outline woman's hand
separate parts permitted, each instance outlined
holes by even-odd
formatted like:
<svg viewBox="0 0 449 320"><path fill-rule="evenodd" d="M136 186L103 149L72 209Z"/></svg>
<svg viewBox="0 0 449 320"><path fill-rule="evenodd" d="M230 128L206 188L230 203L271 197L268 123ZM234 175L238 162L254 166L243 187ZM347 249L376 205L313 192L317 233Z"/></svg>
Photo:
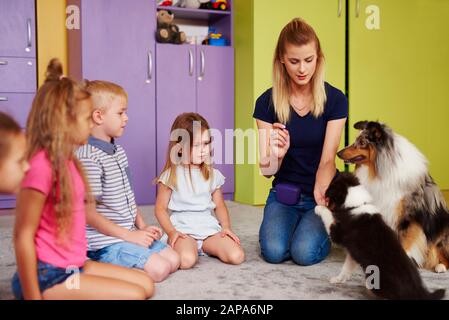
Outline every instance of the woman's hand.
<svg viewBox="0 0 449 320"><path fill-rule="evenodd" d="M328 186L320 186L316 185L314 189L314 193L315 203L316 201L317 205L326 206L327 204L325 196L325 192L326 192Z"/></svg>
<svg viewBox="0 0 449 320"><path fill-rule="evenodd" d="M142 230L146 231L150 233L154 240L160 240L163 234L161 229L159 227L155 226L148 225L141 229Z"/></svg>
<svg viewBox="0 0 449 320"><path fill-rule="evenodd" d="M179 238L185 239L187 236L186 234L179 232L176 230L168 234L168 243L173 249L176 242Z"/></svg>
<svg viewBox="0 0 449 320"><path fill-rule="evenodd" d="M289 132L285 129L285 125L278 123L274 123L273 128L270 133L270 154L274 156L279 159L283 159L288 150L290 146L290 139Z"/></svg>
<svg viewBox="0 0 449 320"><path fill-rule="evenodd" d="M229 237L239 245L241 244L240 241L239 237L230 229L228 228L223 228L221 232L220 233L221 237L223 237L223 238L227 236Z"/></svg>

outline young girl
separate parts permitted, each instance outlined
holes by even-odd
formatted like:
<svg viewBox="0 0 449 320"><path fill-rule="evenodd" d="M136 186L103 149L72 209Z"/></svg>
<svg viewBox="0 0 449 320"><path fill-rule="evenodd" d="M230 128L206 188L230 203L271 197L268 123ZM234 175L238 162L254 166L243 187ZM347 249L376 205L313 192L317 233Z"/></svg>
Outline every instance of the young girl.
<svg viewBox="0 0 449 320"><path fill-rule="evenodd" d="M155 209L155 215L163 229L168 236L168 242L179 254L181 258L181 269L188 269L193 267L198 259L198 254L204 253L218 258L223 262L236 265L244 262L244 253L241 247L239 238L232 232L229 216L220 187L224 184L224 177L217 169L213 169L209 164L211 138L209 132L209 125L203 117L195 113L183 113L176 118L171 129L172 135L180 133L178 141L171 141L169 145L166 163L164 168L158 179L159 186ZM169 218L168 209L173 213ZM193 130L196 125L201 130ZM218 220L212 214L214 210ZM182 158L177 159L176 154Z"/></svg>
<svg viewBox="0 0 449 320"><path fill-rule="evenodd" d="M85 143L90 133L92 104L89 93L71 79L62 76L62 67L58 60L52 59L47 70L47 78L34 99L27 125L28 148L27 155L31 166L23 181L17 203L17 214L14 233L14 239L18 272L14 276L12 283L13 292L17 299L145 299L153 294L153 282L145 273L116 266L86 261L87 244L85 232L86 222L86 210L95 205L89 193L88 185L80 165L74 155L74 149ZM89 199L85 205L86 193Z"/></svg>
<svg viewBox="0 0 449 320"><path fill-rule="evenodd" d="M20 126L8 115L0 111L0 193L7 194L14 194L18 192L20 187L20 184L29 166L25 156L26 148L26 139L21 130Z"/></svg>

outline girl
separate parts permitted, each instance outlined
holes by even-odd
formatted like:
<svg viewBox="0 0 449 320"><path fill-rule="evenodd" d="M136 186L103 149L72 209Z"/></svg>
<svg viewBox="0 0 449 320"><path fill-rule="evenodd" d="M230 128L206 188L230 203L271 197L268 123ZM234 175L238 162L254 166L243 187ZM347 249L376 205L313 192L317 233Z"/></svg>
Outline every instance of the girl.
<svg viewBox="0 0 449 320"><path fill-rule="evenodd" d="M21 130L20 126L8 115L0 111L0 193L9 194L14 194L18 192L20 188L20 184L29 166L25 156L26 148L26 139Z"/></svg>
<svg viewBox="0 0 449 320"><path fill-rule="evenodd" d="M23 180L17 203L17 215L14 232L14 239L18 272L14 276L12 283L13 292L17 299L144 299L153 295L153 282L145 273L116 266L85 261L87 247L85 231L86 221L86 210L95 205L89 193L88 185L80 165L74 155L75 148L85 143L90 133L92 104L89 93L71 79L62 76L62 67L58 60L53 59L47 69L47 78L44 84L37 92L27 123L28 152L27 157L30 162L30 169ZM89 195L85 206L85 194Z"/></svg>
<svg viewBox="0 0 449 320"><path fill-rule="evenodd" d="M339 90L324 81L324 57L319 40L313 28L301 19L297 18L288 23L280 33L273 61L273 87L269 89L258 98L253 116L256 120L259 131L260 169L265 177L275 176L264 210L264 215L259 236L262 256L269 263L280 263L291 258L299 265L311 265L322 261L330 252L330 242L322 221L313 211L316 204L325 205L324 195L327 188L336 173L335 157L348 113L348 104L345 95ZM286 198L286 191L291 195Z"/></svg>
<svg viewBox="0 0 449 320"><path fill-rule="evenodd" d="M183 113L176 118L171 129L171 135L178 136L178 140L169 143L166 163L162 172L158 179L159 187L156 201L155 214L161 226L168 236L168 243L179 253L181 260L180 269L188 269L193 267L198 259L198 254L204 253L218 258L223 262L236 265L244 262L244 253L241 247L239 238L232 232L229 216L220 187L224 184L224 177L217 169L213 169L209 164L211 150L210 148L211 140L208 123L203 117L195 113ZM214 209L218 220L211 214ZM168 210L173 212L169 218ZM177 160L176 155L182 158Z"/></svg>

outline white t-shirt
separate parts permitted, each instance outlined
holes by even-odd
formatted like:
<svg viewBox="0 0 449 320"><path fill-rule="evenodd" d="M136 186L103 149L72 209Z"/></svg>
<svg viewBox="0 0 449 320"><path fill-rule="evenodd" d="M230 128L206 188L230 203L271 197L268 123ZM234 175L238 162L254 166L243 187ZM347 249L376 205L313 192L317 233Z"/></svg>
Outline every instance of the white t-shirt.
<svg viewBox="0 0 449 320"><path fill-rule="evenodd" d="M218 169L213 169L211 176L206 182L199 168L191 168L189 173L189 168L181 166L176 166L176 173L177 183L176 187L168 185L169 170L165 171L161 176L158 181L169 187L172 191L168 207L171 212L170 220L177 231L190 235L196 239L202 240L221 231L221 227L214 215L215 204L212 200L212 193L221 187L225 183L225 178Z"/></svg>

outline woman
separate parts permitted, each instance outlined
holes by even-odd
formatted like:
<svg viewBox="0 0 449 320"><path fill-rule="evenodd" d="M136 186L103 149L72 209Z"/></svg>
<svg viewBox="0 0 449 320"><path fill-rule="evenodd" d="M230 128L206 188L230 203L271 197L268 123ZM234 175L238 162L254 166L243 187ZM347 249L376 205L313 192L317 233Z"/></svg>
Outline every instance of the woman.
<svg viewBox="0 0 449 320"><path fill-rule="evenodd" d="M286 25L280 33L273 61L273 86L258 98L253 116L256 120L259 130L260 168L263 175L267 177L275 176L264 210L264 216L259 235L262 256L269 263L280 263L290 258L299 265L311 265L322 261L330 252L330 242L321 220L314 212L314 206L325 204L325 191L336 173L335 157L348 113L347 99L343 93L324 81L324 57L319 40L313 28L302 19L296 18ZM284 200L286 195L290 203ZM287 194L293 188L291 195Z"/></svg>

